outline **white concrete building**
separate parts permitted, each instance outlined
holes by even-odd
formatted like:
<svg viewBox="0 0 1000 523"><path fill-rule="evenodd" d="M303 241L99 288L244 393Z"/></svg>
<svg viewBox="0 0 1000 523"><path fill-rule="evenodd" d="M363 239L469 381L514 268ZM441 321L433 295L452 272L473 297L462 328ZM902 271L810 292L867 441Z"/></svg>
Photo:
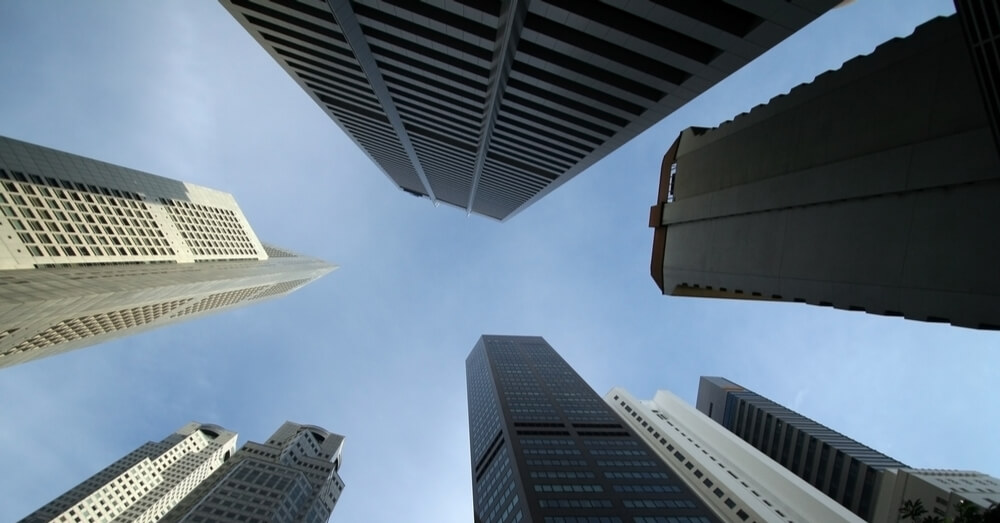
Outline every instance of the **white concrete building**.
<svg viewBox="0 0 1000 523"><path fill-rule="evenodd" d="M864 522L860 518L690 405L668 391L658 391L652 401L639 401L622 388L613 388L604 399L636 432L640 434L677 475L683 479L724 521L753 523Z"/></svg>
<svg viewBox="0 0 1000 523"><path fill-rule="evenodd" d="M216 310L289 293L335 268L323 261L296 255L261 243L230 194L6 138L0 136L0 367L65 351Z"/></svg>
<svg viewBox="0 0 1000 523"><path fill-rule="evenodd" d="M232 456L236 448L237 434L214 425L191 422L158 443L148 442L23 519L22 523L56 522L61 523L156 522Z"/></svg>
<svg viewBox="0 0 1000 523"><path fill-rule="evenodd" d="M345 437L314 425L306 425L287 421L264 443L248 442L223 466L211 477L198 486L189 496L163 517L162 521L184 523L240 522L253 523L322 523L328 520L345 487L339 474Z"/></svg>
<svg viewBox="0 0 1000 523"><path fill-rule="evenodd" d="M956 506L962 503L971 503L984 510L1000 502L1000 479L973 471L901 468L887 470L881 485L873 521L896 521L900 507L908 500L920 501L930 514L953 519L957 514Z"/></svg>

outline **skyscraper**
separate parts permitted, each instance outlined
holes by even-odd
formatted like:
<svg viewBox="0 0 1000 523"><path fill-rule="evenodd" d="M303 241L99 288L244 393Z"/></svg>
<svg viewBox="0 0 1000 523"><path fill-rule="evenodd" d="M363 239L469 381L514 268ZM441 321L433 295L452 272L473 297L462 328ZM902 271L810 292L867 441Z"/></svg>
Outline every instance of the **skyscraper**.
<svg viewBox="0 0 1000 523"><path fill-rule="evenodd" d="M703 523L719 521L700 500L541 337L483 335L466 360L474 514L476 523L532 522L537 523L652 523L675 522Z"/></svg>
<svg viewBox="0 0 1000 523"><path fill-rule="evenodd" d="M830 497L866 520L872 521L884 474L887 469L905 468L906 465L762 396L721 377L701 377L696 408Z"/></svg>
<svg viewBox="0 0 1000 523"><path fill-rule="evenodd" d="M663 158L658 203L650 212L650 226L655 228L651 265L652 276L665 295L791 301L975 328L1000 329L1000 273L995 266L1000 250L993 224L1000 220L1000 157L994 136L984 98L996 102L996 90L984 83L981 90L957 16L928 21L908 37L889 40L869 55L856 58L714 129L690 128L682 132ZM974 39L979 59L992 44L986 36ZM996 63L984 58L979 65L996 68ZM978 72L995 80L995 69Z"/></svg>
<svg viewBox="0 0 1000 523"><path fill-rule="evenodd" d="M153 522L157 521L229 459L235 451L237 434L214 425L191 422L158 443L148 442L23 519L21 523L66 522L92 523L108 521Z"/></svg>
<svg viewBox="0 0 1000 523"><path fill-rule="evenodd" d="M605 397L605 401L671 466L672 470L705 500L721 517L730 521L785 523L791 521L814 522L863 522L860 518L841 505L668 391L658 390L653 400L639 401L622 388L613 388Z"/></svg>
<svg viewBox="0 0 1000 523"><path fill-rule="evenodd" d="M938 516L953 521L958 514L958 508L967 503L974 505L982 512L1000 504L1000 479L973 471L925 469L907 469L888 469L883 475L877 504L872 521L893 521L898 516L900 509L908 501L913 502L920 501L931 517Z"/></svg>
<svg viewBox="0 0 1000 523"><path fill-rule="evenodd" d="M286 422L264 443L248 442L228 461L165 516L164 521L172 522L176 521L197 523L220 521L244 521L248 523L322 523L328 520L345 486L338 473L342 462L343 437L316 426Z"/></svg>
<svg viewBox="0 0 1000 523"><path fill-rule="evenodd" d="M663 0L604 3L567 0L499 1L450 0L431 2L399 0L221 0L232 15L395 184L408 193L502 220L519 212L837 4L839 0L766 0L758 2L732 2L724 0Z"/></svg>
<svg viewBox="0 0 1000 523"><path fill-rule="evenodd" d="M260 243L231 195L214 190L6 138L0 136L0 368L47 356L219 310L287 294L334 269L329 264Z"/></svg>

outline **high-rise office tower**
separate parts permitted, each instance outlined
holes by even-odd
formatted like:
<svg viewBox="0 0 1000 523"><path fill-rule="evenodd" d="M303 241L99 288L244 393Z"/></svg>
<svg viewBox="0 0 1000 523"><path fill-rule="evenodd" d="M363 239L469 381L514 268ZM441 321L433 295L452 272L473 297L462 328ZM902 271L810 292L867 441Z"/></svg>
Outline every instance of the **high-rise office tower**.
<svg viewBox="0 0 1000 523"><path fill-rule="evenodd" d="M223 521L243 521L249 523L322 523L328 520L345 486L338 473L341 465L344 437L315 426L286 422L264 443L248 442L229 460L166 515L163 521L199 523Z"/></svg>
<svg viewBox="0 0 1000 523"><path fill-rule="evenodd" d="M229 459L235 451L237 434L213 425L192 422L159 442L148 442L124 457L23 519L22 523L64 522L75 523L90 523L115 521L142 522L156 522Z"/></svg>
<svg viewBox="0 0 1000 523"><path fill-rule="evenodd" d="M6 138L0 136L0 368L62 352L204 314L289 293L334 269L328 263L261 244L230 194Z"/></svg>
<svg viewBox="0 0 1000 523"><path fill-rule="evenodd" d="M1000 250L993 224L1000 221L1000 157L983 97L995 100L996 90L979 89L977 74L956 15L927 22L907 37L890 40L867 54L712 129L692 128L683 131L663 158L658 204L651 209L650 224L654 229L651 274L665 295L793 301L977 328L1000 328L1000 273L995 266ZM995 68L978 72L995 79L996 61L979 64Z"/></svg>
<svg viewBox="0 0 1000 523"><path fill-rule="evenodd" d="M395 184L406 192L502 221L525 208L834 6L840 0L766 0L749 3L720 0L648 0L612 3L568 0L473 1L347 0L221 0L232 15Z"/></svg>
<svg viewBox="0 0 1000 523"><path fill-rule="evenodd" d="M688 485L694 490L725 520L763 523L812 522L847 522L862 523L862 519L853 513L670 392L661 389L650 401L639 401L622 388L613 388L604 399Z"/></svg>
<svg viewBox="0 0 1000 523"><path fill-rule="evenodd" d="M884 474L887 469L905 468L906 465L762 396L721 377L701 377L696 408L712 419L864 519L872 521Z"/></svg>
<svg viewBox="0 0 1000 523"><path fill-rule="evenodd" d="M466 360L471 457L475 522L484 523L532 522L537 523L657 523L676 522L703 523L719 521L704 504L541 337L513 336L482 336Z"/></svg>

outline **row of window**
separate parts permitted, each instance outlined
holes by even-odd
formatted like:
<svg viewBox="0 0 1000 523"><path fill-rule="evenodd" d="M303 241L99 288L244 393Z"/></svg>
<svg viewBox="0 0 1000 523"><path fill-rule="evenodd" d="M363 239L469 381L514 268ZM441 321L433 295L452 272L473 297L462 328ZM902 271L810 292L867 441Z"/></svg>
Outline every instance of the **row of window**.
<svg viewBox="0 0 1000 523"><path fill-rule="evenodd" d="M612 500L570 499L540 499L538 505L542 508L613 508Z"/></svg>
<svg viewBox="0 0 1000 523"><path fill-rule="evenodd" d="M579 455L582 453L577 449L559 449L561 448L551 449L546 448L538 449L527 448L522 450L522 453L526 455Z"/></svg>
<svg viewBox="0 0 1000 523"><path fill-rule="evenodd" d="M594 473L589 471L530 471L529 476L536 479L540 478L561 479L591 479L595 477Z"/></svg>
<svg viewBox="0 0 1000 523"><path fill-rule="evenodd" d="M536 484L534 487L534 492L603 492L603 487L600 485L574 484Z"/></svg>
<svg viewBox="0 0 1000 523"><path fill-rule="evenodd" d="M644 450L634 450L612 449L592 449L589 451L591 455L604 455L627 456L645 456L649 454Z"/></svg>
<svg viewBox="0 0 1000 523"><path fill-rule="evenodd" d="M570 446L575 444L575 441L571 439L549 438L521 438L519 442L523 445L561 445Z"/></svg>
<svg viewBox="0 0 1000 523"><path fill-rule="evenodd" d="M623 503L626 508L659 508L682 509L692 509L697 508L696 504L692 501L683 499L679 500L671 499L640 499L638 500L624 500Z"/></svg>

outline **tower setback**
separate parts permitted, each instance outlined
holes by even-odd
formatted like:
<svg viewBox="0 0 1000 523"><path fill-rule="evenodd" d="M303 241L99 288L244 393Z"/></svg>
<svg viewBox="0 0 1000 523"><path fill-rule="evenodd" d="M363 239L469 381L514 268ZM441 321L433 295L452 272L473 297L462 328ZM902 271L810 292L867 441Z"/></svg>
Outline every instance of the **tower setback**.
<svg viewBox="0 0 1000 523"><path fill-rule="evenodd" d="M334 269L328 263L261 243L230 194L3 137L0 137L0 368L59 353L220 310L288 294Z"/></svg>
<svg viewBox="0 0 1000 523"><path fill-rule="evenodd" d="M243 521L250 523L323 523L328 520L345 486L339 475L342 459L344 437L316 426L285 422L265 443L247 442L235 455L164 517L163 522L205 523L220 521Z"/></svg>

